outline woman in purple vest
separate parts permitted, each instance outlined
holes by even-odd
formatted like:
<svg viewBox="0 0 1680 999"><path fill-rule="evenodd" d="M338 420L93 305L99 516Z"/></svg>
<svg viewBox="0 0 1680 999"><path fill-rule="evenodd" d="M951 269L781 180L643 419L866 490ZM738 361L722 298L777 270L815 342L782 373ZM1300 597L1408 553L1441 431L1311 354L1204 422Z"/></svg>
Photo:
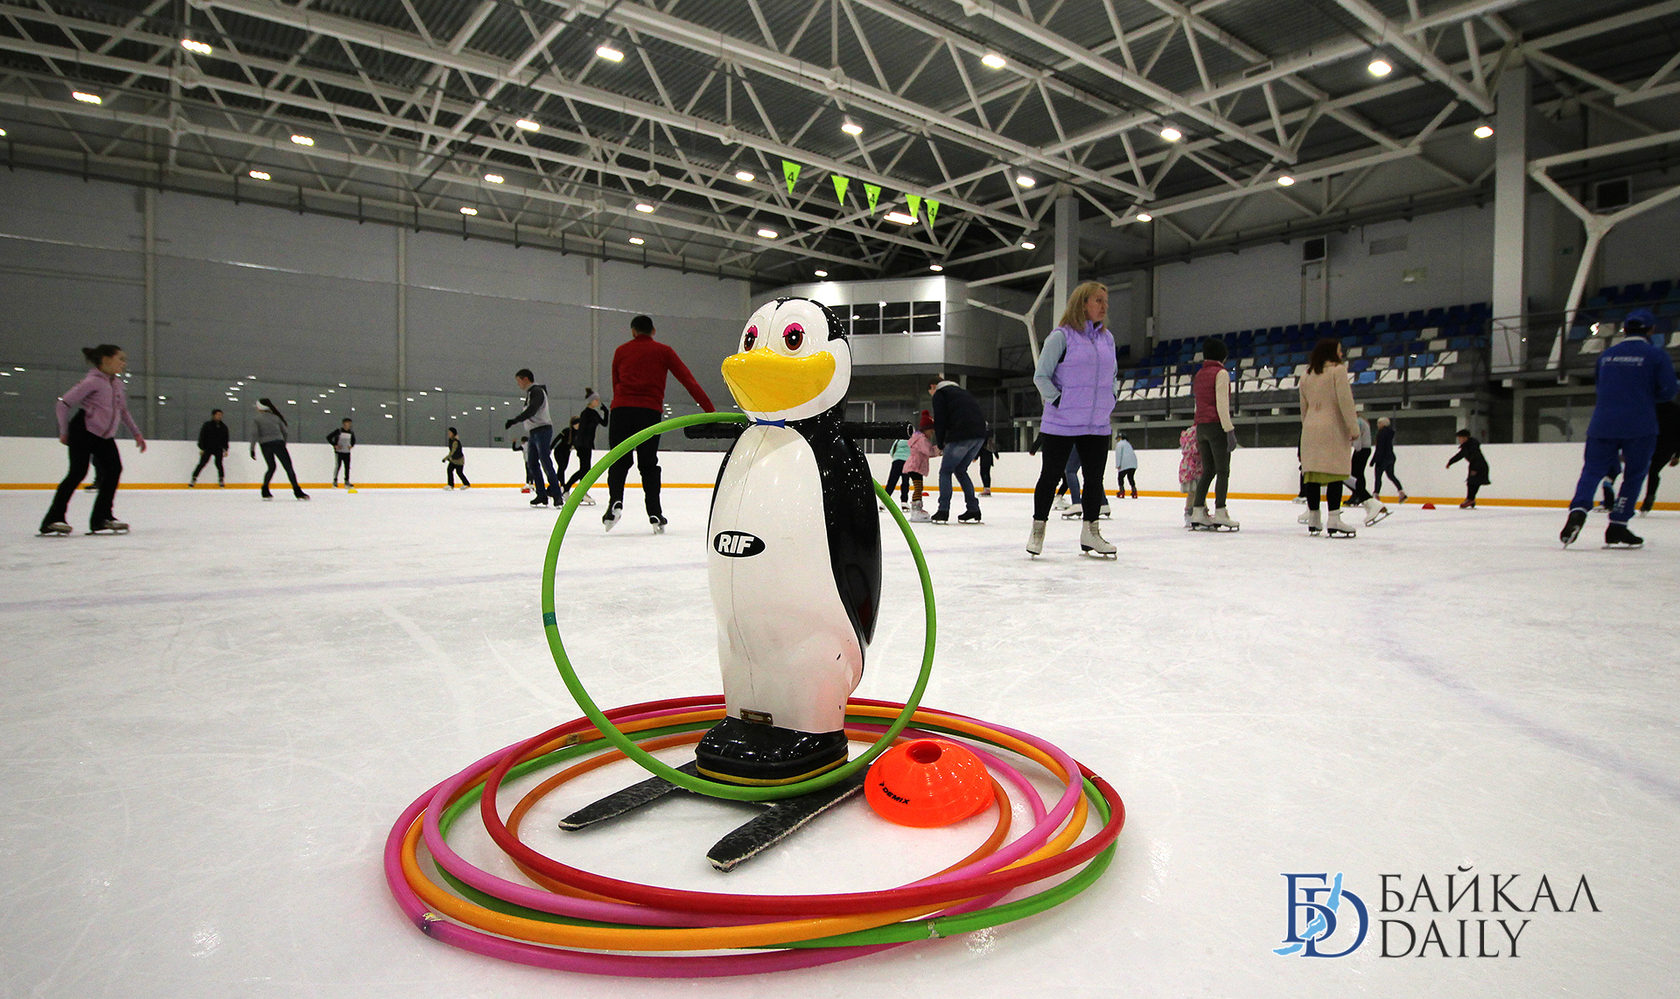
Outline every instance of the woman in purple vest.
<svg viewBox="0 0 1680 999"><path fill-rule="evenodd" d="M1058 326L1049 335L1042 346L1033 381L1045 403L1040 427L1041 471L1035 487L1033 524L1026 550L1035 557L1042 552L1049 511L1071 452L1077 449L1089 482L1098 486L1085 490L1082 503L1083 523L1080 540L1082 552L1112 557L1118 550L1103 538L1097 525L1105 494L1101 486L1106 466L1117 362L1113 337L1106 325L1109 293L1101 283L1085 282L1074 289Z"/></svg>

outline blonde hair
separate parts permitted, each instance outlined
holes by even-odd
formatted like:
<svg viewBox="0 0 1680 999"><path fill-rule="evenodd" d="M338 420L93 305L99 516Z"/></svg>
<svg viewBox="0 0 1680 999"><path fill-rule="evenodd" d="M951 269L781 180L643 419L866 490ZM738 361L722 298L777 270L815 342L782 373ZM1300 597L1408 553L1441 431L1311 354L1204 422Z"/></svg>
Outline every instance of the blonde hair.
<svg viewBox="0 0 1680 999"><path fill-rule="evenodd" d="M1071 293L1065 310L1058 325L1078 330L1083 328L1088 321L1086 313L1087 304L1097 291L1107 292L1106 286L1099 282L1080 283Z"/></svg>

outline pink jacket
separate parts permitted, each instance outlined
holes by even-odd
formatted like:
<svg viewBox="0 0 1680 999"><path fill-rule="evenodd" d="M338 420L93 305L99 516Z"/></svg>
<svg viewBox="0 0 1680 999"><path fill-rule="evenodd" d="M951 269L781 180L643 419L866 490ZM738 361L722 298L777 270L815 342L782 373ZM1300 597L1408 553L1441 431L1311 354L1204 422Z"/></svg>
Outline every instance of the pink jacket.
<svg viewBox="0 0 1680 999"><path fill-rule="evenodd" d="M84 412L86 429L95 436L110 439L116 436L120 425L125 426L137 442L143 442L144 438L131 416L127 405L124 382L117 376L108 375L93 367L85 377L57 400L55 411L61 439L68 435L70 423L76 410L80 409Z"/></svg>
<svg viewBox="0 0 1680 999"><path fill-rule="evenodd" d="M910 457L905 461L904 472L927 476L929 467L929 459L936 454L937 450L932 441L925 432L918 430L910 438Z"/></svg>

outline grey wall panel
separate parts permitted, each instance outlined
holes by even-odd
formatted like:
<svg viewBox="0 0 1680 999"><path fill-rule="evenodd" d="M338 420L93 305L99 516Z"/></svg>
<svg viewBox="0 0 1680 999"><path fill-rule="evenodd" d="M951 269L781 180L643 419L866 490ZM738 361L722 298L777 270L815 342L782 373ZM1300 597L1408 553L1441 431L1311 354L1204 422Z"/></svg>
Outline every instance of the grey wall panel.
<svg viewBox="0 0 1680 999"><path fill-rule="evenodd" d="M305 274L372 281L394 281L395 230L388 226L360 225L344 220L295 213L276 208L247 203L239 204L181 194L158 195L156 233L159 255L271 268Z"/></svg>
<svg viewBox="0 0 1680 999"><path fill-rule="evenodd" d="M412 285L476 295L580 305L588 305L590 285L585 257L479 240L464 240L433 233L407 234L407 281Z"/></svg>
<svg viewBox="0 0 1680 999"><path fill-rule="evenodd" d="M589 380L588 310L546 302L463 294L412 286L408 291L408 381L414 386L517 392L512 375L521 368L530 368L539 380L568 396Z"/></svg>
<svg viewBox="0 0 1680 999"><path fill-rule="evenodd" d="M80 369L85 363L79 348L111 342L125 347L135 371L142 368L143 331L140 319L143 313L143 290L139 282L123 282L0 270L0 357L7 364L38 365Z"/></svg>
<svg viewBox="0 0 1680 999"><path fill-rule="evenodd" d="M143 232L140 189L100 182L85 182L72 177L29 171L7 171L0 174L0 232L76 244L139 251Z"/></svg>
<svg viewBox="0 0 1680 999"><path fill-rule="evenodd" d="M267 380L390 386L395 380L396 295L391 285L167 257L158 263L158 371L205 375L254 375Z"/></svg>
<svg viewBox="0 0 1680 999"><path fill-rule="evenodd" d="M1600 250L1601 264L1597 273L1603 277L1600 282L1589 282L1582 301L1593 295L1601 284L1620 287L1632 283L1648 284L1655 280L1680 280L1680 253L1676 252L1677 233L1680 229L1680 202L1670 202L1621 223L1606 236ZM1636 197L1643 198L1653 192L1640 191ZM1573 223L1575 230L1580 230L1579 223Z"/></svg>

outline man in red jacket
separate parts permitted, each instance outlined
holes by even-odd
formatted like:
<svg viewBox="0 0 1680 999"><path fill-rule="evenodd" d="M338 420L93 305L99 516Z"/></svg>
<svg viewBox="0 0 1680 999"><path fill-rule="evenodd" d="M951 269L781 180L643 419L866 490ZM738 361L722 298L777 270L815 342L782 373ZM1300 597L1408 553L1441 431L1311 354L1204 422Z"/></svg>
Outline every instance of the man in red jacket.
<svg viewBox="0 0 1680 999"><path fill-rule="evenodd" d="M716 411L710 399L672 348L654 340L655 328L650 317L638 314L631 321L632 338L616 349L612 362L612 416L609 422L609 448L614 448L634 435L658 423L662 417L667 374L674 375L706 413ZM663 515L660 500L661 473L658 458L659 437L654 435L636 447L634 454L642 482L646 511L655 534L662 533L667 522ZM612 465L608 473L609 505L601 520L609 532L622 518L622 496L632 457L628 453Z"/></svg>

